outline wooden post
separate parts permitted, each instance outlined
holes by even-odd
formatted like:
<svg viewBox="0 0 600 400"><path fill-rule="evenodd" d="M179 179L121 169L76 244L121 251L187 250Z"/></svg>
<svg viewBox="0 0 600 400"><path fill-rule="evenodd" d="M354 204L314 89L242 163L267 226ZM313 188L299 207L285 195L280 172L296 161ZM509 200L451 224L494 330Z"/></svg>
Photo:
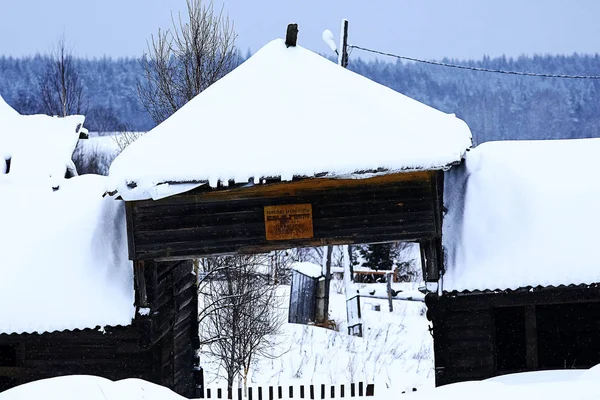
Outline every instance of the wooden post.
<svg viewBox="0 0 600 400"><path fill-rule="evenodd" d="M525 327L526 349L526 367L529 369L538 369L538 359L537 336L536 309L534 305L525 306Z"/></svg>
<svg viewBox="0 0 600 400"><path fill-rule="evenodd" d="M325 270L324 300L323 309L323 318L324 318L323 322L326 323L328 322L329 318L328 314L329 310L330 285L331 281L331 268L332 260L333 246L327 246L327 252Z"/></svg>
<svg viewBox="0 0 600 400"><path fill-rule="evenodd" d="M349 264L350 278L353 283L354 281L353 260L353 258L352 246L348 244L347 248L347 255L349 260Z"/></svg>
<svg viewBox="0 0 600 400"><path fill-rule="evenodd" d="M391 271L386 273L387 296L388 298L389 308L389 312L393 312L392 290L391 283L394 272L392 271Z"/></svg>
<svg viewBox="0 0 600 400"><path fill-rule="evenodd" d="M343 19L341 24L340 43L341 48L338 57L338 64L344 68L347 68L348 62L347 42L348 36L348 20Z"/></svg>
<svg viewBox="0 0 600 400"><path fill-rule="evenodd" d="M147 294L146 290L145 269L145 263L142 259L134 262L135 289L136 299L136 306L141 307L147 307Z"/></svg>

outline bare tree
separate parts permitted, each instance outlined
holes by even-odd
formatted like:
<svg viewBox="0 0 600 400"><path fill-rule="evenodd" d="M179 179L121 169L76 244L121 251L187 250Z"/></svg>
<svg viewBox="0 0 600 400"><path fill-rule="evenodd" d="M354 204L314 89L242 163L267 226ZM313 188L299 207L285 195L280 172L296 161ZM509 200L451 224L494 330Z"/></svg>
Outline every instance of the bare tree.
<svg viewBox="0 0 600 400"><path fill-rule="evenodd" d="M185 21L180 14L177 19L172 15L172 30L159 30L148 45L148 52L143 56L142 65L144 72L144 79L137 84L138 96L143 106L157 124L163 121L197 95L233 69L238 59L234 44L236 37L232 24L222 10L215 13L212 0L205 7L200 0L187 0L187 17Z"/></svg>
<svg viewBox="0 0 600 400"><path fill-rule="evenodd" d="M87 103L84 92L84 87L77 69L76 63L70 49L68 49L64 35L58 41L56 47L47 59L45 70L39 82L40 90L40 96L44 112L49 115L58 116L65 116L83 113Z"/></svg>
<svg viewBox="0 0 600 400"><path fill-rule="evenodd" d="M268 271L269 255L245 255L243 256L225 256L201 260L202 280L199 286L200 301L203 302L200 313L200 328L201 352L217 362L218 366L224 371L229 387L233 387L236 376L242 378L246 389L248 373L257 356L270 357L270 352L275 344L275 335L279 333L283 322L279 308L281 304L276 292L277 286L272 284Z"/></svg>

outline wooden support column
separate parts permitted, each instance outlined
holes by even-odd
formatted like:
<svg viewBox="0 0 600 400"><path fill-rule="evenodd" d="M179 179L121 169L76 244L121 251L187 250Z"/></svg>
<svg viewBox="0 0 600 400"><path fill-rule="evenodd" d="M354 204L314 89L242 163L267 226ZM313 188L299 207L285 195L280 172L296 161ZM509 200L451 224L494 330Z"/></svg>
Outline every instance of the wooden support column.
<svg viewBox="0 0 600 400"><path fill-rule="evenodd" d="M137 307L147 307L148 304L147 299L146 285L145 272L145 263L142 259L134 262L135 293L135 302Z"/></svg>
<svg viewBox="0 0 600 400"><path fill-rule="evenodd" d="M526 348L526 367L529 369L538 369L538 359L537 336L536 309L534 305L525 306L525 326Z"/></svg>
<svg viewBox="0 0 600 400"><path fill-rule="evenodd" d="M420 241L420 248L422 264L423 278L425 282L438 282L442 268L441 245L441 241L438 237L434 239Z"/></svg>

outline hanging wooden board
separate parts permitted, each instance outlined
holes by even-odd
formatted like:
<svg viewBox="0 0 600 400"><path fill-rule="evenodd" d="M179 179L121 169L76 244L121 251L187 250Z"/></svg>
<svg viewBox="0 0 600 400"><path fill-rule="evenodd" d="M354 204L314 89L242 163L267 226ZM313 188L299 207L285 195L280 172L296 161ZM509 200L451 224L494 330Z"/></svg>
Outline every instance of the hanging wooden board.
<svg viewBox="0 0 600 400"><path fill-rule="evenodd" d="M302 239L313 238L313 229L312 204L293 204L289 205L265 206L264 211L266 238L268 240L279 240Z"/></svg>

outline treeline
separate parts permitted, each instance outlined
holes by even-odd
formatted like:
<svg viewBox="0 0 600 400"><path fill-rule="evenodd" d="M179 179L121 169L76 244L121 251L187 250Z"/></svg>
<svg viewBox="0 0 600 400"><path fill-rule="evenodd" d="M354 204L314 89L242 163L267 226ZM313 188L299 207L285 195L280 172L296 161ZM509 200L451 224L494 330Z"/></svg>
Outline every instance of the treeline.
<svg viewBox="0 0 600 400"><path fill-rule="evenodd" d="M462 70L417 63L361 60L357 49L350 57L349 68L371 79L443 111L455 114L466 121L471 128L476 143L492 140L600 137L600 103L596 94L600 91L600 80L588 79L562 79L529 77ZM142 69L137 59L76 59L89 98L87 127L91 130L106 130L126 124L129 129L146 131L154 125L137 100L136 82L141 76ZM486 58L477 61L449 60L444 61L464 65L494 69L554 74L581 75L600 75L600 55L574 55L567 56L542 56L511 58ZM29 58L0 57L0 93L6 101L22 113L38 112L38 81L44 67L44 57L38 56Z"/></svg>

